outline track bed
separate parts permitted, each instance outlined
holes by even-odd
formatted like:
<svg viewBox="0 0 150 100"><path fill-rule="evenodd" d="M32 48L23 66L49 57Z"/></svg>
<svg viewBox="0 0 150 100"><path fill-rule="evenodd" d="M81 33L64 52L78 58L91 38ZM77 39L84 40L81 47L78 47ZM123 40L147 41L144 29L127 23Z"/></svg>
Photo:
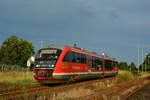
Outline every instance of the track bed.
<svg viewBox="0 0 150 100"><path fill-rule="evenodd" d="M150 100L150 83L146 84L143 88L140 89L132 95L127 98L127 100ZM150 78L149 79L150 81Z"/></svg>
<svg viewBox="0 0 150 100"><path fill-rule="evenodd" d="M93 80L85 81L69 84L50 85L45 85L33 84L31 88L31 86L28 86L20 88L13 89L0 91L0 97L1 99L10 100L23 100L21 99L28 100L99 100L103 99L108 100L124 100L128 99L128 97L132 96L135 92L142 88L144 85L149 83L150 79L150 78L140 78L128 80L124 82L118 83L117 82L115 77L107 77L109 78Z"/></svg>

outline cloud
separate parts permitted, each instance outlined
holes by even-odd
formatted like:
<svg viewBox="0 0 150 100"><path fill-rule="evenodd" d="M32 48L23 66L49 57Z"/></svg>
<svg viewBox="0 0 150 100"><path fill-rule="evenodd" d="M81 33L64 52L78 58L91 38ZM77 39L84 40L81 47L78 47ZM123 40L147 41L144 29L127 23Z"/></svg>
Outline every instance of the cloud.
<svg viewBox="0 0 150 100"><path fill-rule="evenodd" d="M116 0L60 0L0 0L0 30L2 34L0 32L0 37L1 41L0 42L10 35L16 35L32 41L38 49L40 43L39 40L44 40L47 44L50 42L62 43L67 44L71 44L75 42L79 42L81 47L82 46L85 48L93 49L97 51L101 48L106 49L111 55L116 56L122 59L121 57L126 60L130 61L136 56L135 52L133 48L135 48L137 44L149 44L149 36L150 28L149 30L150 20L150 12L149 14L150 5L149 7L150 1L148 0L126 0L124 1ZM133 56L131 58L126 56L128 54Z"/></svg>

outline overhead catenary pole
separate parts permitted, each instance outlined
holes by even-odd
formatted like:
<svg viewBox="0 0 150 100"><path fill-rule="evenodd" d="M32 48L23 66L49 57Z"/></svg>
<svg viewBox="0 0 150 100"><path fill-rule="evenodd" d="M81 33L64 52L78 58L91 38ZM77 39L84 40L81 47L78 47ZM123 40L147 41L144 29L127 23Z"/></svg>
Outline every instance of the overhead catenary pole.
<svg viewBox="0 0 150 100"><path fill-rule="evenodd" d="M147 66L146 71L149 71L149 64L150 66L149 62L149 59L150 57L148 53L147 55Z"/></svg>
<svg viewBox="0 0 150 100"><path fill-rule="evenodd" d="M146 62L145 55L144 55L144 52L146 48L150 48L150 45L139 45L137 47L138 48L138 65L140 66L141 65L142 68L141 69L142 72L147 69L148 66L150 65L150 62L148 58L148 62ZM146 66L146 63L148 63L148 66ZM149 53L148 53L148 56L149 56ZM144 61L145 61L145 64L144 64ZM143 68L146 67L146 68ZM144 59L145 59L145 60ZM141 62L142 61L142 62Z"/></svg>
<svg viewBox="0 0 150 100"><path fill-rule="evenodd" d="M145 60L144 69L145 73L147 71L147 67L148 63L147 58L147 53L145 53L144 60Z"/></svg>
<svg viewBox="0 0 150 100"><path fill-rule="evenodd" d="M150 56L148 54L148 67L147 71L149 71L150 65L149 67L150 63L149 60Z"/></svg>
<svg viewBox="0 0 150 100"><path fill-rule="evenodd" d="M142 48L142 73L144 70L144 64L143 53L143 46Z"/></svg>
<svg viewBox="0 0 150 100"><path fill-rule="evenodd" d="M138 45L138 73L140 69L139 70L140 66L140 45Z"/></svg>

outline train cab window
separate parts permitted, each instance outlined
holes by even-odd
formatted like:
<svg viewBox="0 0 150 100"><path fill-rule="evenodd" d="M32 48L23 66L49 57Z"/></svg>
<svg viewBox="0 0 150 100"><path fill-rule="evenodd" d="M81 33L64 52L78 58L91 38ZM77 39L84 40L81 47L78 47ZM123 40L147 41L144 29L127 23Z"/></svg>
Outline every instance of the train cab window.
<svg viewBox="0 0 150 100"><path fill-rule="evenodd" d="M60 49L50 48L46 48L39 50L35 57L35 64L40 65L38 66L42 67L44 66L39 66L43 64L47 66L55 66L56 63L61 53L61 50Z"/></svg>
<svg viewBox="0 0 150 100"><path fill-rule="evenodd" d="M51 49L42 49L38 52L37 57L40 58L56 58L57 57L58 58L61 53L61 50L57 49L49 48Z"/></svg>

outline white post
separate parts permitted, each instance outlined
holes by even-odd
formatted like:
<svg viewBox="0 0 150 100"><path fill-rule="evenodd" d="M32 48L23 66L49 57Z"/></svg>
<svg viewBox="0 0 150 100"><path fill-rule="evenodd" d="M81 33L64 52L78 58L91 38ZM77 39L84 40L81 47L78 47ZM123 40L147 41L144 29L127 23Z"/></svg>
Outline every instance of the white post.
<svg viewBox="0 0 150 100"><path fill-rule="evenodd" d="M150 56L148 56L148 69L149 69L150 61L149 63L149 58ZM148 70L148 71L149 71L150 70Z"/></svg>
<svg viewBox="0 0 150 100"><path fill-rule="evenodd" d="M139 56L140 50L140 46L138 44L138 71L139 73L140 62L139 57L140 59L140 54Z"/></svg>
<svg viewBox="0 0 150 100"><path fill-rule="evenodd" d="M147 53L145 53L144 58L145 62L144 66L144 70L146 73L147 63Z"/></svg>
<svg viewBox="0 0 150 100"><path fill-rule="evenodd" d="M144 66L143 65L144 61L143 56L143 46L142 48L142 73L144 70Z"/></svg>

